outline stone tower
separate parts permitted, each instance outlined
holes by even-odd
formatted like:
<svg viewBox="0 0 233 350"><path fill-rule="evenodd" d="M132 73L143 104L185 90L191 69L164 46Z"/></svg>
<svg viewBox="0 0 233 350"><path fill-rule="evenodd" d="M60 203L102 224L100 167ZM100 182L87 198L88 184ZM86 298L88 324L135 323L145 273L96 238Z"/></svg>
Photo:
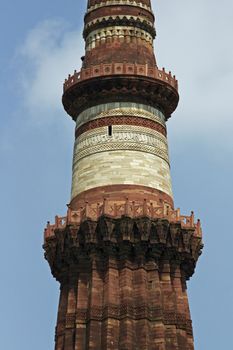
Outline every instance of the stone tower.
<svg viewBox="0 0 233 350"><path fill-rule="evenodd" d="M193 213L189 216L181 216L179 209L174 209L166 133L166 122L178 105L178 85L175 76L158 69L153 49L153 41L156 35L150 0L88 0L83 36L86 44L81 70L68 77L64 84L63 104L66 111L76 122L71 200L65 217L55 217L55 224L48 223L44 238L45 256L49 263L53 276L60 282L60 294L55 341L55 350L194 350L192 328L185 282L192 276L202 248L202 243L200 222L195 223Z"/></svg>

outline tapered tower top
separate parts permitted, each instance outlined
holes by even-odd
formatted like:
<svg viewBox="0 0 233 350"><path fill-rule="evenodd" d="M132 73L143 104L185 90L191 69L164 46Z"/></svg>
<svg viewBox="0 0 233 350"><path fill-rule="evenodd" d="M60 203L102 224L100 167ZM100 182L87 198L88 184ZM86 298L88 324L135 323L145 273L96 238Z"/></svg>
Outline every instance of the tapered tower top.
<svg viewBox="0 0 233 350"><path fill-rule="evenodd" d="M73 76L69 76L64 85L63 103L66 111L75 121L79 113L83 111L87 105L94 104L105 101L108 93L114 88L111 98L112 101L129 100L130 93L130 99L146 103L160 109L167 120L176 108L179 100L177 79L170 72L166 73L164 68L159 71L156 61L153 44L156 34L154 23L155 19L151 7L151 2L148 0L135 1L131 0L89 0L87 7L87 11L85 15L83 35L85 42L85 54L82 58L82 68L79 73L75 72ZM104 89L104 94L96 94L100 89ZM87 92L90 87L95 91ZM118 94L115 90L121 87ZM92 98L88 98L91 92ZM96 79L96 82L89 80Z"/></svg>
<svg viewBox="0 0 233 350"><path fill-rule="evenodd" d="M155 66L156 63L153 51L153 40L155 37L154 20L154 16L151 9L150 1L142 1L140 2L128 0L112 1L89 1L86 15L85 16L85 24L83 33L86 44L86 54L84 59L83 66L87 67L101 63L126 62L130 62Z"/></svg>

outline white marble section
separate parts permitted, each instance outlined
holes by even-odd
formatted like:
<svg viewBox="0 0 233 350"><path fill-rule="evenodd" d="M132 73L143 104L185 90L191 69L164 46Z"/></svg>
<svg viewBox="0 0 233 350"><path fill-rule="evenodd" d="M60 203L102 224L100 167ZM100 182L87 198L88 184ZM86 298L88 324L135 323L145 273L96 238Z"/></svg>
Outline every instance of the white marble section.
<svg viewBox="0 0 233 350"><path fill-rule="evenodd" d="M146 127L126 125L112 125L112 135L108 135L108 127L101 127L85 132L77 138L74 148L73 170L72 193L72 198L82 192L95 187L120 184L128 184L145 186L160 190L164 192L172 197L171 181L168 154L168 147L166 137L159 133Z"/></svg>
<svg viewBox="0 0 233 350"><path fill-rule="evenodd" d="M145 127L128 125L112 125L112 135L108 136L108 127L100 127L84 133L76 139L74 150L74 157L73 164L75 165L77 161L92 154L101 152L119 150L136 150L147 153L151 153L164 159L169 164L167 139L160 133Z"/></svg>
<svg viewBox="0 0 233 350"><path fill-rule="evenodd" d="M108 151L92 154L79 160L79 161L75 163L73 170L72 197L73 198L80 193L89 189L101 186L122 184L137 185L145 186L160 190L172 197L172 193L170 173L170 169L168 163L164 160L152 154L139 151L125 150L115 150L113 151Z"/></svg>

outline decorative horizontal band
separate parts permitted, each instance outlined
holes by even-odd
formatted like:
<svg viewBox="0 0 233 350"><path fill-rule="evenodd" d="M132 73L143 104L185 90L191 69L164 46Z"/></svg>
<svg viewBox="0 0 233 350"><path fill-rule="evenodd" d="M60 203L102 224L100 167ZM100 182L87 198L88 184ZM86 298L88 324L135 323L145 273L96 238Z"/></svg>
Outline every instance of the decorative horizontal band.
<svg viewBox="0 0 233 350"><path fill-rule="evenodd" d="M141 45L143 41L151 45L152 48L153 40L153 36L145 30L143 29L137 28L133 26L125 26L121 25L123 26L111 26L94 30L93 29L90 33L86 38L86 49L87 51L93 49L101 42L103 42L109 39L120 38L127 40L127 38L135 38L140 39Z"/></svg>
<svg viewBox="0 0 233 350"><path fill-rule="evenodd" d="M101 118L90 121L77 128L75 134L76 138L85 132L96 128L113 125L127 125L140 126L148 128L156 131L160 133L164 136L166 137L166 128L159 123L148 119L139 117L119 116L109 116L107 117Z"/></svg>
<svg viewBox="0 0 233 350"><path fill-rule="evenodd" d="M126 4L122 4L118 6L109 6L101 7L97 8L92 11L88 11L85 16L84 20L86 25L87 24L94 20L98 18L101 18L107 16L134 16L138 17L139 16L147 21L149 21L153 26L155 18L152 12L145 8L139 8L135 6L130 6Z"/></svg>
<svg viewBox="0 0 233 350"><path fill-rule="evenodd" d="M76 121L76 129L82 125L90 121L101 118L112 117L137 117L150 120L155 122L161 125L165 130L166 126L165 121L165 117L161 111L151 106L132 102L108 102L110 103L100 104L86 109L80 113Z"/></svg>
<svg viewBox="0 0 233 350"><path fill-rule="evenodd" d="M102 152L114 151L117 150L138 151L152 154L165 160L169 165L169 161L168 156L166 151L164 151L157 147L145 145L143 145L136 143L118 143L114 142L114 143L98 145L99 146L93 146L78 152L75 156L73 165L75 166L77 162L83 158L88 156L94 154Z"/></svg>
<svg viewBox="0 0 233 350"><path fill-rule="evenodd" d="M178 91L178 83L176 77L172 76L171 72L166 73L164 67L161 71L156 67L148 67L148 64L143 65L131 63L124 63L118 62L120 63L105 64L101 64L87 68L82 68L80 72L75 71L73 75L69 75L67 80L65 80L64 85L64 92L74 85L84 80L100 77L114 75L125 75L144 76L158 80L166 83Z"/></svg>
<svg viewBox="0 0 233 350"><path fill-rule="evenodd" d="M109 0L105 1L102 1L98 3L93 4L88 7L87 12L88 13L97 9L101 8L101 7L125 5L129 6L138 7L146 10L152 13L151 7L146 4L142 3L141 1L129 0Z"/></svg>
<svg viewBox="0 0 233 350"><path fill-rule="evenodd" d="M87 133L81 135L75 142L74 165L79 160L89 155L101 152L120 150L124 150L139 151L153 154L163 159L169 164L167 139L160 133L154 130L153 131L147 128L140 126L130 125L126 126L122 125L115 125L112 129L112 135L109 136L107 128L103 127L97 129L91 130Z"/></svg>
<svg viewBox="0 0 233 350"><path fill-rule="evenodd" d="M91 320L102 321L108 318L111 318L120 320L124 318L128 317L133 320L146 319L152 321L162 321L166 325L175 325L181 329L192 331L192 324L190 319L187 319L185 315L179 313L173 312L169 312L163 311L160 307L150 306L147 304L136 305L130 304L123 304L119 305L111 304L103 307L93 306L89 309L91 310L78 308L76 313L68 313L66 317L66 328L72 327L76 323L81 321L85 323Z"/></svg>
<svg viewBox="0 0 233 350"><path fill-rule="evenodd" d="M126 260L130 260L136 263L139 256L143 258L144 263L154 261L158 261L159 272L180 276L179 272L172 271L161 264L165 261L180 268L187 280L193 275L197 261L202 251L203 246L201 235L200 221L196 226L193 221L185 228L181 221L182 217L175 222L173 219L169 220L165 215L160 219L152 219L144 215L135 219L126 214L117 220L110 217L101 215L97 221L88 217L79 224L77 215L73 225L67 225L66 217L60 225L58 217L56 220L56 224L52 226L49 223L45 231L45 243L44 248L46 252L46 256L52 269L54 275L58 280L62 281L64 277L64 271L68 274L72 265L79 272L85 264L87 272L92 270L94 260L98 266L100 271L105 271L109 269L108 264L109 259L113 260L117 263ZM76 253L70 254L71 250ZM78 277L79 273L74 276Z"/></svg>
<svg viewBox="0 0 233 350"><path fill-rule="evenodd" d="M79 223L83 221L88 217L90 217L94 220L98 220L99 216L104 215L114 218L119 218L124 215L132 217L139 217L144 215L155 218L166 216L168 214L172 216L167 219L173 218L171 219L176 222L179 217L179 210L174 211L174 205L172 195L169 195L163 191L157 189L153 187L149 187L144 185L117 184L111 184L109 185L94 187L79 193L71 200L69 207L71 209L72 213L67 222L69 224L73 218L78 218ZM185 219L186 222L192 222L191 218L187 216ZM168 208L172 209L169 212Z"/></svg>
<svg viewBox="0 0 233 350"><path fill-rule="evenodd" d="M112 129L112 133L111 138L108 132L108 128L104 127L100 127L97 129L90 130L85 134L81 135L75 142L75 146L84 147L98 144L102 143L121 142L137 142L153 146L157 146L163 149L168 149L167 138L160 133L156 131L149 128L143 126L129 125L125 125L119 124L121 125L113 125Z"/></svg>
<svg viewBox="0 0 233 350"><path fill-rule="evenodd" d="M155 30L153 25L154 24L144 18L136 16L106 16L104 17L95 19L87 24L85 26L83 34L85 39L86 39L89 34L93 32L93 30L99 29L103 28L106 32L107 31L109 27L114 27L129 26L136 29L141 29L145 31L146 32L150 33L150 34L154 40L155 36Z"/></svg>

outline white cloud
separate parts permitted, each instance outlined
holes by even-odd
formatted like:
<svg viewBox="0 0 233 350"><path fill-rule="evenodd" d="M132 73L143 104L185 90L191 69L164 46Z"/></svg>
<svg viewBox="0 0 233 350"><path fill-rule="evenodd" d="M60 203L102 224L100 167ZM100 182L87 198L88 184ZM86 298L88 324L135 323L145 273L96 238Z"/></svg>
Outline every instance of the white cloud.
<svg viewBox="0 0 233 350"><path fill-rule="evenodd" d="M177 147L182 147L182 143L179 138L185 143L185 137L193 142L201 142L207 146L214 148L214 152L220 150L233 152L233 141L231 136L233 127L233 120L231 103L232 97L233 63L233 47L229 41L229 35L233 30L233 3L229 0L223 0L222 4L208 0L198 0L194 2L185 0L169 1L171 0L158 1L152 0L154 10L156 18L157 36L155 48L159 66L164 66L179 78L180 101L177 111L168 124L170 130L169 135L170 139L176 139Z"/></svg>
<svg viewBox="0 0 233 350"><path fill-rule="evenodd" d="M61 110L61 100L63 83L65 78L76 69L80 69L80 58L84 52L81 30L71 31L63 21L59 20L47 20L39 24L29 32L24 44L20 49L20 54L24 60L21 74L20 75L20 83L23 88L23 96L24 104L29 111L30 115L37 115L40 111L40 118L48 118L52 115Z"/></svg>

